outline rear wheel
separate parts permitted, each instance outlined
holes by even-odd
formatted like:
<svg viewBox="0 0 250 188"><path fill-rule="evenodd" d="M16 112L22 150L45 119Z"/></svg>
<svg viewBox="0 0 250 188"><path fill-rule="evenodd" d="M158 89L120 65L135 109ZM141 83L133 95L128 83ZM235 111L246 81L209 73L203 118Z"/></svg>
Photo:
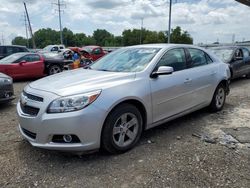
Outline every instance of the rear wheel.
<svg viewBox="0 0 250 188"><path fill-rule="evenodd" d="M210 105L210 108L212 112L216 112L222 110L223 107L225 103L226 95L226 91L225 87L222 83L218 85L215 91L212 101Z"/></svg>
<svg viewBox="0 0 250 188"><path fill-rule="evenodd" d="M107 118L107 119L104 125L102 133L102 148L107 151L111 153L122 153L134 147L139 140L140 137L142 132L142 119L141 115L139 111L135 106L128 104L124 104L120 106L119 106L112 111Z"/></svg>
<svg viewBox="0 0 250 188"><path fill-rule="evenodd" d="M48 70L48 74L51 75L56 74L62 72L62 68L58 65L51 65Z"/></svg>

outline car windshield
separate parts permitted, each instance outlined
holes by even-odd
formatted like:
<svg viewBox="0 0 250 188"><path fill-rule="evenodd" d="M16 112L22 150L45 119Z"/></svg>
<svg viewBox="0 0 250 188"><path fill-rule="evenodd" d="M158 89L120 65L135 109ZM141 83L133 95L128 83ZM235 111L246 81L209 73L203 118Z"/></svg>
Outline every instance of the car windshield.
<svg viewBox="0 0 250 188"><path fill-rule="evenodd" d="M157 53L160 49L161 48L144 48L140 47L142 48L122 48L115 51L105 56L90 66L91 69L98 70L108 71L117 72L138 72L144 70L149 63Z"/></svg>
<svg viewBox="0 0 250 188"><path fill-rule="evenodd" d="M24 54L16 53L14 54L13 54L4 58L0 60L0 64L10 64L22 57Z"/></svg>
<svg viewBox="0 0 250 188"><path fill-rule="evenodd" d="M223 62L227 62L230 61L231 58L233 54L234 49L211 49L211 51L219 57Z"/></svg>
<svg viewBox="0 0 250 188"><path fill-rule="evenodd" d="M87 47L83 47L82 50L87 51L89 53L91 53L93 49L94 48Z"/></svg>
<svg viewBox="0 0 250 188"><path fill-rule="evenodd" d="M50 45L49 45L44 48L42 49L48 51L49 50L53 47Z"/></svg>

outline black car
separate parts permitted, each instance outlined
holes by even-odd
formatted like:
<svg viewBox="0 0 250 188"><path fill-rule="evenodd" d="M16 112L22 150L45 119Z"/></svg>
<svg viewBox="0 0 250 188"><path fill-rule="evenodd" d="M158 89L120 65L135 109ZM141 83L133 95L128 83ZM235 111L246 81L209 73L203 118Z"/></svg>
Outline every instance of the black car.
<svg viewBox="0 0 250 188"><path fill-rule="evenodd" d="M13 84L12 78L2 73L0 73L0 103L5 103L10 101L14 99L15 99L14 93Z"/></svg>
<svg viewBox="0 0 250 188"><path fill-rule="evenodd" d="M248 49L243 47L233 46L231 47L221 47L211 48L210 50L216 54L222 61L228 64L231 72L231 79L233 79L244 76L250 77L250 53Z"/></svg>
<svg viewBox="0 0 250 188"><path fill-rule="evenodd" d="M20 52L29 52L29 51L25 46L13 45L0 45L0 59L1 59L12 54Z"/></svg>

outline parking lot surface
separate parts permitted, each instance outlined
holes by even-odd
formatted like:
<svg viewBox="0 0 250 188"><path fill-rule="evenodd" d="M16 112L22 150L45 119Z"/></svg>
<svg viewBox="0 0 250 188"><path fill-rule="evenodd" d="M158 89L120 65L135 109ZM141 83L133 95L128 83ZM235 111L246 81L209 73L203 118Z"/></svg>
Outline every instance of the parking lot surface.
<svg viewBox="0 0 250 188"><path fill-rule="evenodd" d="M228 97L223 111L212 114L205 109L194 113L144 132L138 145L133 149L125 154L117 155L111 155L101 152L81 156L72 154L45 150L34 148L20 136L17 127L18 124L15 107L20 93L28 82L16 82L14 86L17 99L9 104L0 106L0 167L1 171L0 176L0 187L250 187L250 144L246 138L243 143L239 137L242 138L247 134L241 134L240 130L249 130L250 126L250 80L243 78L232 82L230 95ZM235 138L229 133L236 131L237 138Z"/></svg>

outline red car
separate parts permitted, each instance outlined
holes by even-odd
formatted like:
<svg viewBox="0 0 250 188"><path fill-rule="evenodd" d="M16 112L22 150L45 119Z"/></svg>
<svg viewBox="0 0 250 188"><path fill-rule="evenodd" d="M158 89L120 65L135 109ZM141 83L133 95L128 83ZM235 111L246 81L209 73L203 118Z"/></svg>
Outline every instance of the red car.
<svg viewBox="0 0 250 188"><path fill-rule="evenodd" d="M45 75L49 75L61 72L62 71L64 66L68 61L64 60L63 57L59 57L58 55L53 53L52 55L48 54L28 53L23 52L25 53L19 53L13 54L4 58L0 60L0 72L4 73L10 76L14 79L33 78L37 78L42 77ZM72 61L68 62L72 64Z"/></svg>
<svg viewBox="0 0 250 188"><path fill-rule="evenodd" d="M86 55L84 54L86 57L87 58L88 58L93 61L95 61L102 57L102 56L106 55L106 52L99 46L85 46L81 48L80 51L80 52L84 51L89 53L87 54L86 52Z"/></svg>

